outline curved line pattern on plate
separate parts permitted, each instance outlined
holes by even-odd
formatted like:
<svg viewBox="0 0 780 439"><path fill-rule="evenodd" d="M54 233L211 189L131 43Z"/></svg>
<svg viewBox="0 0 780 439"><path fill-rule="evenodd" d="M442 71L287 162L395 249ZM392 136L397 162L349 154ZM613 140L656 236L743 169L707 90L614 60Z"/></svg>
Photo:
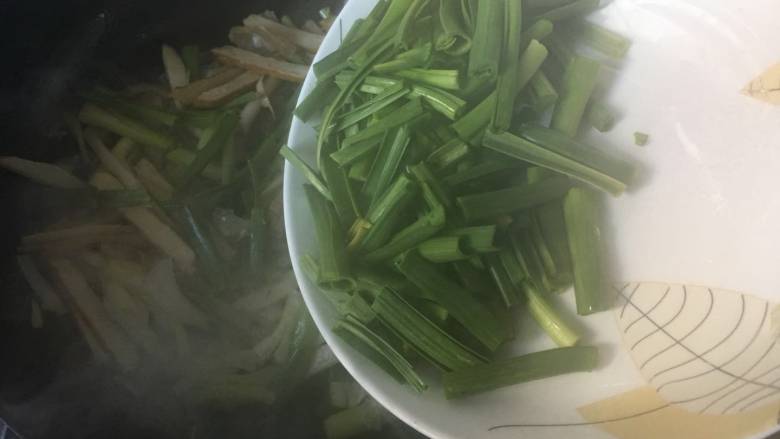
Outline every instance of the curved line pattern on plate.
<svg viewBox="0 0 780 439"><path fill-rule="evenodd" d="M683 290L684 293L682 302L677 312L666 322L662 326L662 328L665 328L672 324L682 312L685 307L687 300L687 291ZM631 346L631 351L635 350L637 346L643 342L659 332L661 328L656 328L638 340ZM672 287L668 287L663 297L665 298L668 294ZM648 315L655 309L656 305L648 311ZM627 333L628 329L626 327L625 332Z"/></svg>
<svg viewBox="0 0 780 439"><path fill-rule="evenodd" d="M775 349L775 338L768 329L770 302L744 294L716 289L659 283L636 283L616 292L626 302L615 312L622 316L618 321L631 354L642 372L651 383L656 379L677 370L666 382L654 385L659 394L671 404L699 414L720 414L737 413L774 396L780 396L780 378L774 381L772 373L780 369L780 349ZM656 329L641 337L636 328L640 320L645 320ZM628 321L626 312L630 306L639 316ZM656 372L645 367L652 362L662 362L655 365ZM683 295L677 298L683 305L675 305L674 295ZM649 338L659 332L663 337ZM716 336L718 342L708 345ZM669 351L679 345L679 350ZM625 294L631 288L631 295Z"/></svg>
<svg viewBox="0 0 780 439"><path fill-rule="evenodd" d="M758 393L768 390L760 387L750 393L739 399L735 401L730 405L724 409L722 413L725 414L727 411L743 402ZM769 370L758 377L756 379L760 378L769 374L779 369L780 369L780 365L778 365ZM772 383L773 384L780 380L780 379L773 380ZM747 385L744 382L742 386Z"/></svg>
<svg viewBox="0 0 780 439"><path fill-rule="evenodd" d="M710 301L709 300L708 310L702 318L689 332L679 339L681 343L697 331L705 322L711 314L714 304L714 295L711 289L708 289ZM677 345L677 342L673 342L665 348L657 352L644 361L640 368L643 369L654 359L659 357L670 349ZM684 285L684 291L687 296L687 289ZM632 350L636 347L636 343L632 348Z"/></svg>
<svg viewBox="0 0 780 439"><path fill-rule="evenodd" d="M668 296L671 289L669 286L664 293L654 305L646 312L649 314L653 312ZM625 327L624 332L627 333L637 323L643 319L643 317L638 317ZM685 296L682 304L680 310L685 307L684 306L687 296ZM649 336L658 331L657 329L646 336Z"/></svg>
<svg viewBox="0 0 780 439"><path fill-rule="evenodd" d="M679 383L704 376L716 371L716 370L723 371L723 367L728 365L738 358L741 357L744 352L752 346L758 337L761 329L764 325L768 312L768 303L765 303L764 309L761 321L758 327L748 343L737 353L724 363L717 366L713 365L711 369L705 372L700 373L700 374L672 380L657 386L659 392L666 386ZM688 401L679 401L683 403Z"/></svg>
<svg viewBox="0 0 780 439"><path fill-rule="evenodd" d="M755 390L741 398L733 402L722 411L721 414L725 414L731 409L736 406L760 392L767 390L767 389L760 387ZM780 365L777 365L755 378L756 379L762 378L767 375L779 369L780 369ZM738 391L745 386L749 384L744 383L738 388L734 391ZM774 384L774 380L772 383Z"/></svg>
<svg viewBox="0 0 780 439"><path fill-rule="evenodd" d="M735 388L730 390L708 404L702 411L702 413L719 402L729 397L748 385L748 383L744 382ZM776 344L770 344L769 346L762 356L746 371L741 375L745 376L749 373L763 361L774 348ZM752 379L756 380L766 375L770 372L780 367L780 365L776 365L776 366L760 375ZM721 414L726 414L730 408L739 402L736 402L724 408ZM732 381L718 390L719 391L731 386L733 384L737 382L737 380L732 380Z"/></svg>
<svg viewBox="0 0 780 439"><path fill-rule="evenodd" d="M762 391L770 390L771 391L767 394L751 401L738 409L738 412L742 412L746 410L750 407L765 399L770 397L776 395L777 390L764 389L759 389ZM774 384L780 383L780 378L779 378L771 382Z"/></svg>
<svg viewBox="0 0 780 439"><path fill-rule="evenodd" d="M638 283L635 287L627 299L623 293L628 286L630 286L630 283L625 285L622 289L617 291L619 296L624 297L625 301L621 311L620 318L622 319L628 306L636 293L639 289L642 283Z"/></svg>
<svg viewBox="0 0 780 439"><path fill-rule="evenodd" d="M680 346L694 356L694 360L698 359L716 370L717 370L724 374L732 377L736 377L743 380L750 381L742 377L738 377L730 372L723 370L716 365L705 359L699 354L698 354L689 347L681 343L664 329L656 322L637 306L631 302L628 302L633 306L650 322L658 328L668 337L676 342ZM756 384L763 385L760 383L754 383ZM780 390L780 387L777 388Z"/></svg>
<svg viewBox="0 0 780 439"><path fill-rule="evenodd" d="M744 295L741 295L742 305L739 318L737 322L730 332L722 339L712 347L704 351L701 355L706 355L719 347L727 341L738 329L744 317L745 309L745 302ZM661 371L657 372L651 377L651 381L663 374L688 364L701 357L694 353L694 357L688 360L670 367ZM672 339L675 345L679 345L685 348L680 342L680 340Z"/></svg>
<svg viewBox="0 0 780 439"><path fill-rule="evenodd" d="M672 403L678 404L690 402L695 400L702 399L717 393L729 387L738 381L737 379L733 379L732 381L716 389L698 397L689 399L688 400L674 401ZM759 364L763 361L773 348L775 344L770 344L764 353L744 372L740 376L746 376ZM733 389L725 393L711 402L700 411L703 413L712 406L724 398L732 394L739 389ZM747 382L743 382L742 385L747 385ZM752 378L752 380L756 380L758 378ZM690 377L690 379L697 378L695 377ZM707 373L700 375L701 376Z"/></svg>

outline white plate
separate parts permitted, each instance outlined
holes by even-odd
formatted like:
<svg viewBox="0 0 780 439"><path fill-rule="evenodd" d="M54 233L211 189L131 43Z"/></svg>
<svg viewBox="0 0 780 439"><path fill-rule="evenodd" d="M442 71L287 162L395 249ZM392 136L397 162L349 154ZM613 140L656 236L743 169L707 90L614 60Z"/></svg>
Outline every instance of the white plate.
<svg viewBox="0 0 780 439"><path fill-rule="evenodd" d="M738 91L767 67L780 60L780 4L775 0L615 0L591 18L631 38L633 46L606 90L606 101L623 116L614 130L607 134L590 133L590 142L610 145L642 164L645 174L641 185L630 193L608 202L606 240L617 279L705 285L748 293L780 303L780 260L776 257L780 242L780 158L780 109L745 97ZM601 347L603 365L593 373L564 376L509 387L463 400L446 401L434 379L431 388L421 395L397 383L331 333L334 312L300 270L300 257L317 246L302 188L303 178L288 165L285 172L285 217L291 257L304 299L324 337L346 368L371 395L394 414L424 434L434 437L549 438L569 437L596 438L613 437L592 426L529 427L488 430L495 425L585 423L576 408L647 384L621 341L621 332L611 311L582 319L589 335L586 342ZM367 15L375 0L355 0L348 2L320 49L317 59L334 50L355 19ZM295 118L288 144L313 164L315 131ZM521 324L519 339L508 350L515 353L554 347L532 323ZM642 148L632 145L635 130L651 134L650 144ZM303 96L311 90L315 81L311 71L303 86Z"/></svg>

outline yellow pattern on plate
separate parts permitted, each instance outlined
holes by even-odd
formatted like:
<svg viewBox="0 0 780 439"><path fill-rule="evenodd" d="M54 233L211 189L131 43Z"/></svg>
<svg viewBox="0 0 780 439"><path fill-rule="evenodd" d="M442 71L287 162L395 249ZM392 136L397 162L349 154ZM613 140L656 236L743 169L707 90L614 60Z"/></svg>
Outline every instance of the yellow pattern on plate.
<svg viewBox="0 0 780 439"><path fill-rule="evenodd" d="M620 290L615 315L626 349L649 384L670 404L697 413L716 415L747 412L780 400L780 351L772 321L774 304L751 295L721 289L687 285L660 283L629 283Z"/></svg>
<svg viewBox="0 0 780 439"><path fill-rule="evenodd" d="M731 415L706 415L694 413L681 408L668 405L651 386L645 386L610 398L587 405L578 409L581 415L595 426L621 439L741 439L773 428L777 423L777 414L780 407L780 403L776 402L746 413Z"/></svg>
<svg viewBox="0 0 780 439"><path fill-rule="evenodd" d="M780 63L777 63L762 74L750 82L742 91L742 93L767 103L776 105L780 105Z"/></svg>

